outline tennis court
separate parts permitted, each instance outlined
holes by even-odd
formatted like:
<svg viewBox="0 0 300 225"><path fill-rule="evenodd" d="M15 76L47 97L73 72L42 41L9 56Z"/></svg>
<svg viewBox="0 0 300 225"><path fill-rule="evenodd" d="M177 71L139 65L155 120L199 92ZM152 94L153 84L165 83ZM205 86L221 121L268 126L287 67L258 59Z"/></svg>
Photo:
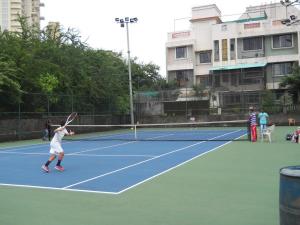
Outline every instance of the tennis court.
<svg viewBox="0 0 300 225"><path fill-rule="evenodd" d="M218 224L227 225L237 224L246 225L270 225L279 224L279 169L286 166L299 165L300 152L299 145L288 142L284 139L286 133L291 132L295 127L276 127L273 143L261 142L253 143L245 141L212 141L202 142L198 145L175 153L170 152L199 142L171 141L145 141L129 144L123 141L119 142L110 140L98 141L65 142L64 147L67 154L64 163L66 171L62 173L52 171L48 174L43 174L40 169L41 164L47 159L48 145L38 140L29 142L20 142L5 144L1 144L1 183L9 183L38 186L43 183L44 187L54 187L58 190L0 185L0 224L13 225L17 224L32 225L52 225L53 223L66 225L97 224L113 225L118 224L145 225L157 224L174 225ZM118 161L123 164L120 168L135 164L166 153L167 161L161 161L163 157L156 163L150 161L151 166L161 168L163 162L166 168L174 168L169 171L165 168L156 173L149 172L150 167L132 167L130 177L125 170L119 176L111 175L111 183L122 181L123 187L117 190L105 189L96 189L97 192L108 191L121 194L106 194L87 192L94 189L91 184L100 185L97 178L82 192L60 190L64 187L105 173L104 168L114 170L112 155L119 156ZM123 146L108 148L112 144L123 143ZM72 156L83 148L92 152L84 152ZM132 155L143 155L144 158L136 160ZM83 189L83 186L75 186L67 190ZM83 170L92 174L83 177ZM183 152L189 153L189 157L183 158ZM94 146L102 148L94 152ZM123 192L126 187L135 187ZM153 179L144 178L146 174ZM30 175L32 180L26 180ZM54 215L51 220L48 216ZM122 155L127 155L125 160Z"/></svg>
<svg viewBox="0 0 300 225"><path fill-rule="evenodd" d="M67 159L63 162L66 169L63 173L55 171L52 164L52 170L49 174L45 174L40 168L48 156L49 144L43 144L15 147L1 148L0 167L0 185L17 186L65 190L119 194L157 176L177 167L195 158L219 148L227 144L232 140L240 138L246 135L247 130L238 128L221 130L211 130L208 128L199 130L194 129L185 131L174 129L171 131L143 131L139 133L141 140L149 140L147 141L132 141L130 138L133 132L123 132L120 134L114 134L97 136L95 135L89 138L65 141L64 146ZM187 137L193 137L193 139L207 139L207 141L188 141ZM164 141L166 137L173 137L172 141ZM182 135L185 141L179 140ZM116 137L123 140L114 140ZM227 141L223 140L225 137Z"/></svg>

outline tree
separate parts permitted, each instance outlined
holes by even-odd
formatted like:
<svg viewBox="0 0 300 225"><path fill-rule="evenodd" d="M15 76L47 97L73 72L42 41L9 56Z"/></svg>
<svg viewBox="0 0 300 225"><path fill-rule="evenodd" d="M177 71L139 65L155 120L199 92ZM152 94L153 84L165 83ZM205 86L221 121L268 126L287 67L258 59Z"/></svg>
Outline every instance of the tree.
<svg viewBox="0 0 300 225"><path fill-rule="evenodd" d="M275 109L273 108L274 102L274 95L272 91L268 90L264 91L264 92L262 96L262 107L264 110L265 111L270 112L270 113L274 111Z"/></svg>
<svg viewBox="0 0 300 225"><path fill-rule="evenodd" d="M51 110L62 112L66 112L72 109L79 111L82 110L86 112L95 112L128 113L129 106L128 73L128 69L126 59L119 53L111 51L92 49L83 41L81 41L80 33L73 29L58 29L55 34L48 29L40 31L33 27L29 27L24 19L20 17L21 32L15 32L0 31L0 91L6 94L1 96L0 101L1 109L13 109L14 102L22 102L22 110L30 112L45 112L49 106L49 102ZM135 57L132 62L133 87L136 91L139 87L146 90L156 90L160 84L162 79L158 71L159 67L151 63L148 64L138 63ZM51 95L50 103L48 100Z"/></svg>
<svg viewBox="0 0 300 225"><path fill-rule="evenodd" d="M22 93L20 84L17 78L16 79L17 70L16 66L13 61L5 59L4 57L0 57L0 106L0 110L5 111L10 111L15 108L14 106L20 102L21 93Z"/></svg>
<svg viewBox="0 0 300 225"><path fill-rule="evenodd" d="M281 83L280 84L281 87L288 87L288 90L289 88L292 95L293 93L294 99L295 101L299 101L300 91L300 69L299 65L294 64L293 69L292 75L287 76L283 78Z"/></svg>

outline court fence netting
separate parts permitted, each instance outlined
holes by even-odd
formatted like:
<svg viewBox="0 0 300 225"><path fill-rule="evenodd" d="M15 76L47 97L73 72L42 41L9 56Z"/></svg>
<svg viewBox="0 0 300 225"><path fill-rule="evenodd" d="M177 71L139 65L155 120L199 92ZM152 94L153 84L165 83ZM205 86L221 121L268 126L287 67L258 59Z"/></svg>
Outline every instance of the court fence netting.
<svg viewBox="0 0 300 225"><path fill-rule="evenodd" d="M137 124L133 125L129 124L117 125L84 125L75 123L68 125L67 129L74 131L77 135L66 137L66 140L85 141L98 141L113 140L136 141L237 141L248 140L247 120L236 120L234 121L225 121L203 122L175 123L153 124Z"/></svg>

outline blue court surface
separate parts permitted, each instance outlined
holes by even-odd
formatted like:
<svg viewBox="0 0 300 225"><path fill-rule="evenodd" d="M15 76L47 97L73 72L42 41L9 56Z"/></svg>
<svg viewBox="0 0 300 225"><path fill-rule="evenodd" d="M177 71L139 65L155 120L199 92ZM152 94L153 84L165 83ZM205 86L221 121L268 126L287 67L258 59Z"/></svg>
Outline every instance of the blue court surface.
<svg viewBox="0 0 300 225"><path fill-rule="evenodd" d="M230 140L226 141L219 140L215 142L213 139L230 135L230 139L236 139L246 134L246 130L236 130L217 134L208 141L128 141L124 140L76 141L63 141L63 147L66 154L62 164L65 168L64 172L56 171L54 168L56 161L50 165L50 173L46 173L41 170L42 164L46 162L49 156L49 143L23 146L4 148L0 148L0 185L50 189L115 194L119 194L136 186L150 180L183 164L193 159L216 149L231 142Z"/></svg>

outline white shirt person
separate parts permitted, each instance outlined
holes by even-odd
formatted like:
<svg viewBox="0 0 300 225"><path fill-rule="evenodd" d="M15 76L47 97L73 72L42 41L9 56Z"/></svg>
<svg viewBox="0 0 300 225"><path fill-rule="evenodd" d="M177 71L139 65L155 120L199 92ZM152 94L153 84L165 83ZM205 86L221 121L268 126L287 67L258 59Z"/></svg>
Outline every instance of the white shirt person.
<svg viewBox="0 0 300 225"><path fill-rule="evenodd" d="M74 135L74 132L70 131L71 132L68 132L65 126L65 122L63 120L60 124L60 125L61 126L54 130L54 136L51 141L50 144L50 156L47 162L43 165L42 164L42 168L46 173L50 172L49 167L50 164L56 157L58 154L58 159L55 169L60 171L64 171L64 169L61 165L61 161L63 160L64 156L64 151L61 144L62 142L63 137L66 135Z"/></svg>

